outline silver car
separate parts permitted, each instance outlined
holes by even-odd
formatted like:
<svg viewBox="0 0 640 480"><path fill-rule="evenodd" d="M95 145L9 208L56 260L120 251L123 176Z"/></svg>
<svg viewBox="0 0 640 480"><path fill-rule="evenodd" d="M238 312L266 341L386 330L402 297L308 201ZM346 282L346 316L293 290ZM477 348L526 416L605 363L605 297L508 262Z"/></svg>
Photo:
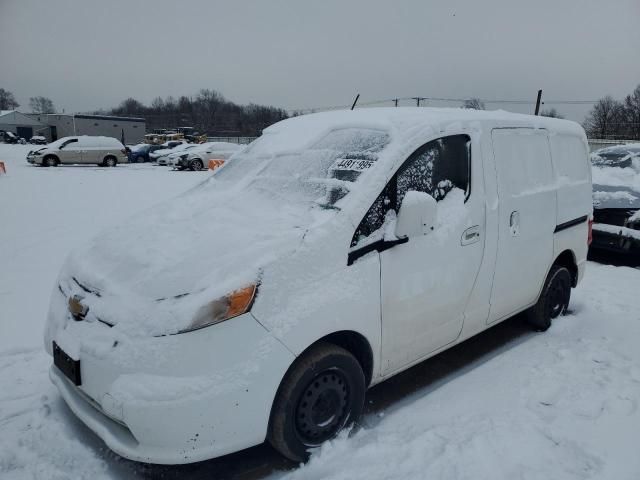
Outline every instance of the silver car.
<svg viewBox="0 0 640 480"><path fill-rule="evenodd" d="M62 164L96 164L108 167L113 167L120 163L128 163L125 147L115 138L100 136L73 136L62 138L43 147L29 152L27 159L28 163L44 166L56 166Z"/></svg>

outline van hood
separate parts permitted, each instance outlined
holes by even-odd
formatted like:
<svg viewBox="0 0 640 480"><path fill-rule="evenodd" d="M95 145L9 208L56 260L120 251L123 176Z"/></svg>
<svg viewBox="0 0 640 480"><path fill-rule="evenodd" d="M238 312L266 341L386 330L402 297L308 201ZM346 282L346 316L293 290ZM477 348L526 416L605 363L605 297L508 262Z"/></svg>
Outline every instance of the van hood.
<svg viewBox="0 0 640 480"><path fill-rule="evenodd" d="M261 271L271 263L294 252L300 244L309 223L310 212L278 203L272 198L255 191L223 187L212 178L187 193L130 218L126 223L101 233L81 249L70 255L61 274L58 289L66 296L80 295L84 306L89 307L89 316L133 334L160 335L177 332L187 327L198 310L206 304L242 287L259 282Z"/></svg>

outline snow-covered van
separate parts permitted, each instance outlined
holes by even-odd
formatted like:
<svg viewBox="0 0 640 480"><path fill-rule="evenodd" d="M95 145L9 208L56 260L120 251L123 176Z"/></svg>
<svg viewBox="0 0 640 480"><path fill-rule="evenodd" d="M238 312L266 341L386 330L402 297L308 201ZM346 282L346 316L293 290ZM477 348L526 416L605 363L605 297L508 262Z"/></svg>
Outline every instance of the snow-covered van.
<svg viewBox="0 0 640 480"><path fill-rule="evenodd" d="M62 164L97 164L102 166L113 167L120 163L128 163L128 158L125 148L120 141L111 137L82 135L78 136L63 137L41 148L28 152L27 159L28 163L44 166L56 166Z"/></svg>
<svg viewBox="0 0 640 480"><path fill-rule="evenodd" d="M592 207L588 147L583 128L570 121L507 113L458 109L392 108L319 113L285 120L264 130L264 134L197 187L106 232L69 257L54 287L44 342L54 361L49 375L72 411L118 454L139 461L169 464L194 462L230 453L266 441L290 459L304 460L312 450L360 417L366 389L524 310L535 329L544 330L568 308L571 291L584 275Z"/></svg>

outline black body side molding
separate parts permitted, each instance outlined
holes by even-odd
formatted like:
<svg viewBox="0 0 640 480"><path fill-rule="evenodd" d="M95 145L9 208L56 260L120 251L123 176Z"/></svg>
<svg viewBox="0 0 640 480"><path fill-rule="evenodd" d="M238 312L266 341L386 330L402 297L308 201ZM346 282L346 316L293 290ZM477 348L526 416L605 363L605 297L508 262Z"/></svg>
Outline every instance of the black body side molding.
<svg viewBox="0 0 640 480"><path fill-rule="evenodd" d="M585 222L588 218L588 214L580 217L563 223L556 226L554 232L555 233L578 225Z"/></svg>

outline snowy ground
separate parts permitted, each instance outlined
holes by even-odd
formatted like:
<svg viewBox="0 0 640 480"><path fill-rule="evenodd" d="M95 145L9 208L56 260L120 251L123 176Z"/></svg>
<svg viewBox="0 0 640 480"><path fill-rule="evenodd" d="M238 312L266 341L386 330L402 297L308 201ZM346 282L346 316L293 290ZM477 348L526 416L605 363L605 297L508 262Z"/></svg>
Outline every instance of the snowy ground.
<svg viewBox="0 0 640 480"><path fill-rule="evenodd" d="M517 317L372 389L368 395L368 412L359 431L329 443L301 468L282 459L265 445L207 462L179 467L142 466L115 456L71 414L46 376L50 361L42 348L42 331L52 283L66 253L105 227L164 198L178 194L209 175L205 172L174 172L149 165L120 166L114 169L87 167L36 168L23 161L28 147L0 145L0 159L7 164L8 175L0 177L0 479L126 478L203 478L381 479L394 478L499 479L640 479L640 347L640 270L590 263L584 283L574 293L571 314L557 321L546 334L532 334Z"/></svg>

